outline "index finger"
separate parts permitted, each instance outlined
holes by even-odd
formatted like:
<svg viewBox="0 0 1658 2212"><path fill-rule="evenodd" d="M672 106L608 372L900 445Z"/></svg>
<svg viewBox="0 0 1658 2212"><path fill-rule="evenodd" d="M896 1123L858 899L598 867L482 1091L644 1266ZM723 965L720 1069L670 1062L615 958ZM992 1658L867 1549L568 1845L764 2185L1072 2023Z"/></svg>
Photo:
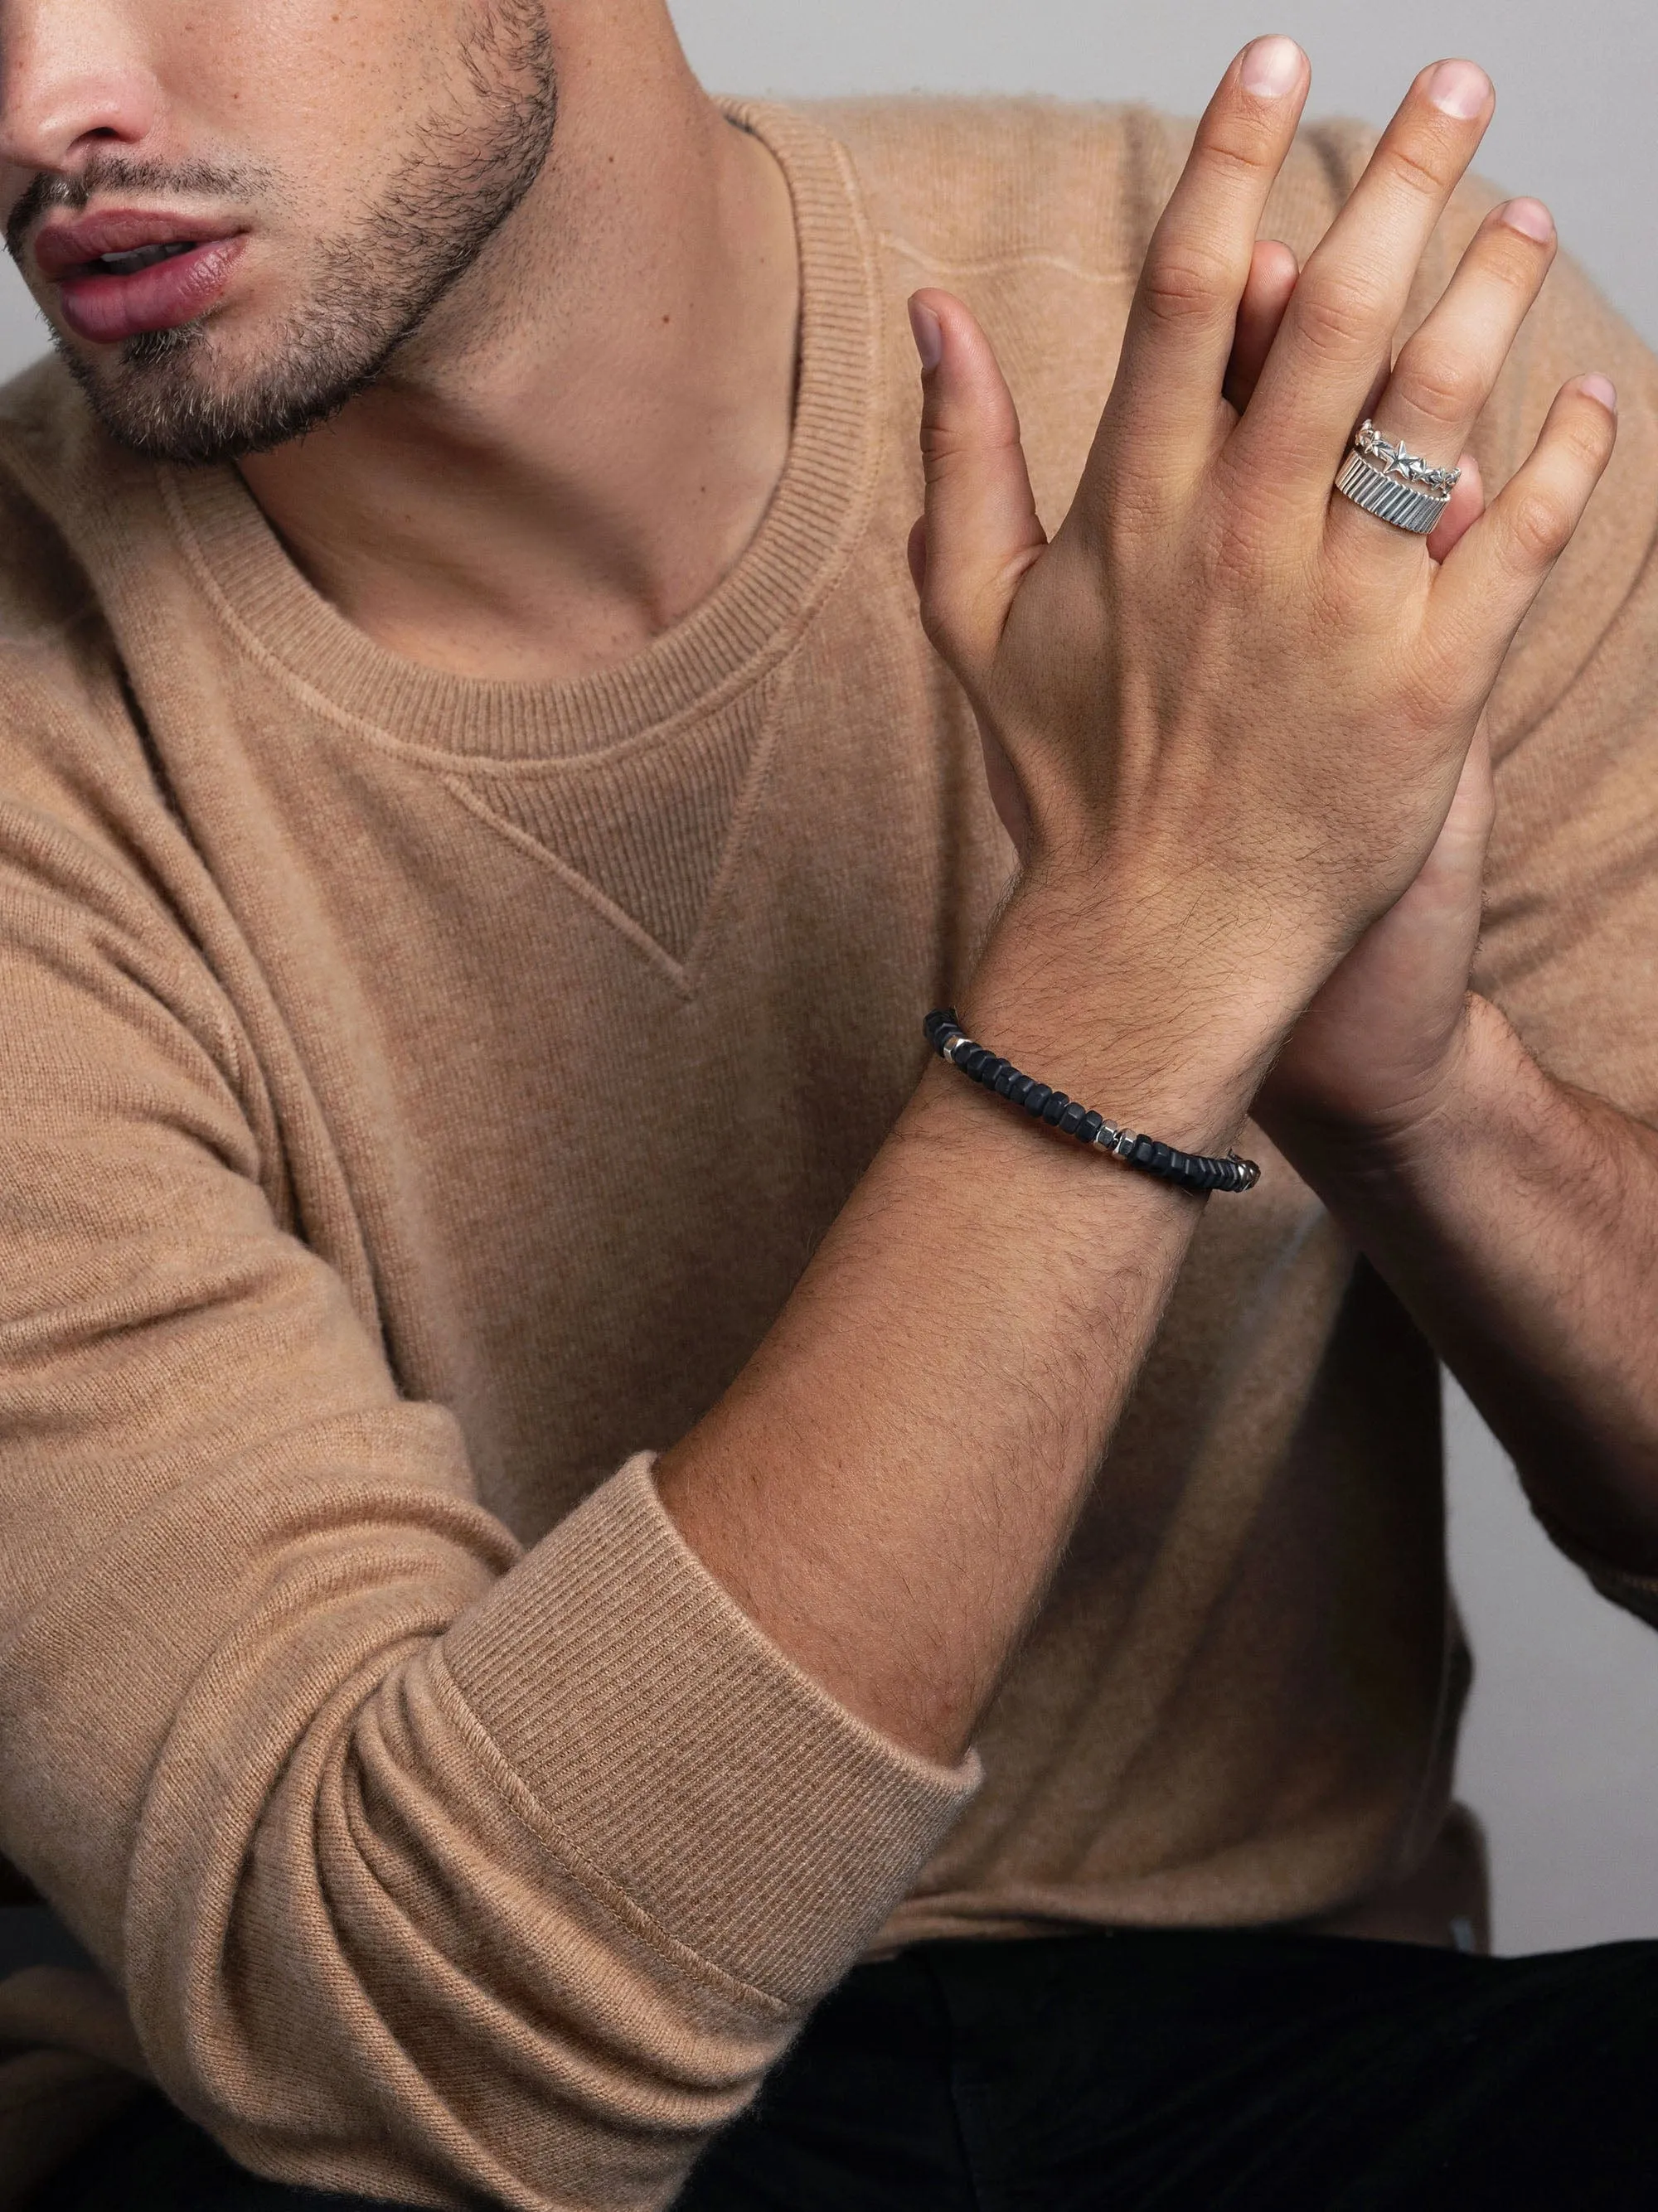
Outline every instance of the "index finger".
<svg viewBox="0 0 1658 2212"><path fill-rule="evenodd" d="M1149 446L1160 459L1185 447L1195 467L1206 457L1225 418L1221 395L1256 238L1269 191L1289 150L1310 82L1306 55L1292 39L1271 34L1254 40L1234 59L1198 125L1189 159L1152 236L1132 305L1106 419L1139 451Z"/></svg>

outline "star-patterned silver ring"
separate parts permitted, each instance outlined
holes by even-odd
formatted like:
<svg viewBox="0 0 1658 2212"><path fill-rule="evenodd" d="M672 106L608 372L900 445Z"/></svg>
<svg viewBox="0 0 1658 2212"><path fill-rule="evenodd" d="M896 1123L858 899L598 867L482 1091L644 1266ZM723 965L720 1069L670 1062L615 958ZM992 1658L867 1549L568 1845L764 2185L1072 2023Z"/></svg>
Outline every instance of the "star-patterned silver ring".
<svg viewBox="0 0 1658 2212"><path fill-rule="evenodd" d="M1334 488L1356 505L1392 526L1414 534L1426 535L1433 530L1445 509L1462 471L1434 466L1400 443L1390 442L1368 418L1356 432Z"/></svg>

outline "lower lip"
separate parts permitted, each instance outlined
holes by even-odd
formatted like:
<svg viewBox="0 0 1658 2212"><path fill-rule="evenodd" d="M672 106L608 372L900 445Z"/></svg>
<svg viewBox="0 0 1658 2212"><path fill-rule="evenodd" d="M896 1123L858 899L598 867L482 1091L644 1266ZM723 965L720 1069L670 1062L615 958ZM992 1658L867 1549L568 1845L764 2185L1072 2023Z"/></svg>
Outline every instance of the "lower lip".
<svg viewBox="0 0 1658 2212"><path fill-rule="evenodd" d="M234 265L247 241L244 234L206 242L131 274L76 273L59 280L64 320L77 336L93 343L113 344L140 334L173 329L198 319L216 304L227 286Z"/></svg>

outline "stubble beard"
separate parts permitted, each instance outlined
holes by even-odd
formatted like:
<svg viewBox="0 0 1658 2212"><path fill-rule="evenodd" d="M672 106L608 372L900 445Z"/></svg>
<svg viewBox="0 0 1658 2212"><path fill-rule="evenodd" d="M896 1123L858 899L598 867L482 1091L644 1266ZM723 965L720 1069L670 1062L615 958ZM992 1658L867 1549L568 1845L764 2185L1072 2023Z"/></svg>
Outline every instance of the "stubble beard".
<svg viewBox="0 0 1658 2212"><path fill-rule="evenodd" d="M140 455L181 465L214 464L277 447L327 421L375 381L521 201L544 167L556 123L557 92L551 45L540 0L485 0L479 29L462 57L474 100L428 117L380 200L355 229L320 245L304 301L263 344L258 369L237 379L227 370L210 316L198 323L137 336L122 343L114 361L88 361L58 337L58 348L110 435ZM112 183L141 182L130 164ZM88 170L82 193L98 188L96 169Z"/></svg>

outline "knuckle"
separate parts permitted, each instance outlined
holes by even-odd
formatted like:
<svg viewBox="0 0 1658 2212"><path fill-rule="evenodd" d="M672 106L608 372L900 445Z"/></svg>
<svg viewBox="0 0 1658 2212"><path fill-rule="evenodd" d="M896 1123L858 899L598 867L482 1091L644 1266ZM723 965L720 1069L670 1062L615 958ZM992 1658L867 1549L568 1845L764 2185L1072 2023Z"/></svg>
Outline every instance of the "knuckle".
<svg viewBox="0 0 1658 2212"><path fill-rule="evenodd" d="M1534 296L1546 273L1551 250L1503 222L1491 219L1476 236L1466 255L1469 264L1510 294L1525 301Z"/></svg>
<svg viewBox="0 0 1658 2212"><path fill-rule="evenodd" d="M1442 153L1430 140L1417 141L1404 134L1386 143L1378 155L1381 173L1389 184L1419 198L1439 199L1448 189Z"/></svg>
<svg viewBox="0 0 1658 2212"><path fill-rule="evenodd" d="M1004 623L1016 578L1010 578L1006 569L961 562L944 562L930 570L917 603L923 631L947 665L971 693L976 691L994 654L995 643Z"/></svg>
<svg viewBox="0 0 1658 2212"><path fill-rule="evenodd" d="M1326 277L1298 291L1292 309L1301 334L1314 352L1346 362L1360 352L1373 349L1377 343L1378 325L1375 304L1368 292L1350 279Z"/></svg>
<svg viewBox="0 0 1658 2212"><path fill-rule="evenodd" d="M1556 558L1570 535L1570 519L1556 499L1539 489L1526 489L1516 495L1508 518L1509 540L1522 558L1529 562L1545 563Z"/></svg>
<svg viewBox="0 0 1658 2212"><path fill-rule="evenodd" d="M947 585L930 586L920 596L919 611L923 631L944 662L963 682L967 680L972 656L970 611L960 591Z"/></svg>
<svg viewBox="0 0 1658 2212"><path fill-rule="evenodd" d="M1269 143L1266 133L1242 114L1228 117L1216 125L1195 150L1198 164L1222 182L1243 181L1253 186L1270 165Z"/></svg>
<svg viewBox="0 0 1658 2212"><path fill-rule="evenodd" d="M1460 425L1475 416L1484 397L1484 380L1478 364L1447 347L1413 342L1406 345L1395 370L1394 381L1411 406L1436 423Z"/></svg>
<svg viewBox="0 0 1658 2212"><path fill-rule="evenodd" d="M1374 550L1357 532L1344 530L1328 535L1314 598L1320 624L1326 635L1352 641L1368 635L1375 612Z"/></svg>
<svg viewBox="0 0 1658 2212"><path fill-rule="evenodd" d="M970 441L965 436L960 425L946 417L924 416L920 429L920 449L929 483L939 481L965 463L970 453Z"/></svg>
<svg viewBox="0 0 1658 2212"><path fill-rule="evenodd" d="M969 479L1001 464L1009 452L1019 450L1019 435L987 435L975 424L959 421L943 420L923 422L920 443L924 479L930 488L953 483L965 477Z"/></svg>
<svg viewBox="0 0 1658 2212"><path fill-rule="evenodd" d="M1567 453L1582 472L1597 477L1609 458L1612 441L1611 426L1602 414L1598 420L1585 420L1581 417L1568 421L1563 441Z"/></svg>
<svg viewBox="0 0 1658 2212"><path fill-rule="evenodd" d="M1431 746L1446 726L1448 706L1453 699L1460 702L1460 686L1454 691L1442 690L1430 696L1425 685L1415 678L1403 687L1394 702L1394 721L1401 734L1407 736L1412 753Z"/></svg>
<svg viewBox="0 0 1658 2212"><path fill-rule="evenodd" d="M1283 521L1273 490L1256 477L1234 474L1224 483L1225 495L1212 512L1207 531L1204 568L1210 588L1247 592L1264 587L1278 564Z"/></svg>
<svg viewBox="0 0 1658 2212"><path fill-rule="evenodd" d="M1191 240L1167 241L1149 255L1142 276L1141 294L1147 309L1158 321L1181 325L1213 317L1229 301L1236 287L1232 269L1225 257Z"/></svg>
<svg viewBox="0 0 1658 2212"><path fill-rule="evenodd" d="M1413 732L1424 735L1444 728L1448 702L1460 701L1466 686L1466 669L1462 664L1448 665L1438 653L1419 647L1408 666L1400 672L1397 710L1405 726Z"/></svg>

